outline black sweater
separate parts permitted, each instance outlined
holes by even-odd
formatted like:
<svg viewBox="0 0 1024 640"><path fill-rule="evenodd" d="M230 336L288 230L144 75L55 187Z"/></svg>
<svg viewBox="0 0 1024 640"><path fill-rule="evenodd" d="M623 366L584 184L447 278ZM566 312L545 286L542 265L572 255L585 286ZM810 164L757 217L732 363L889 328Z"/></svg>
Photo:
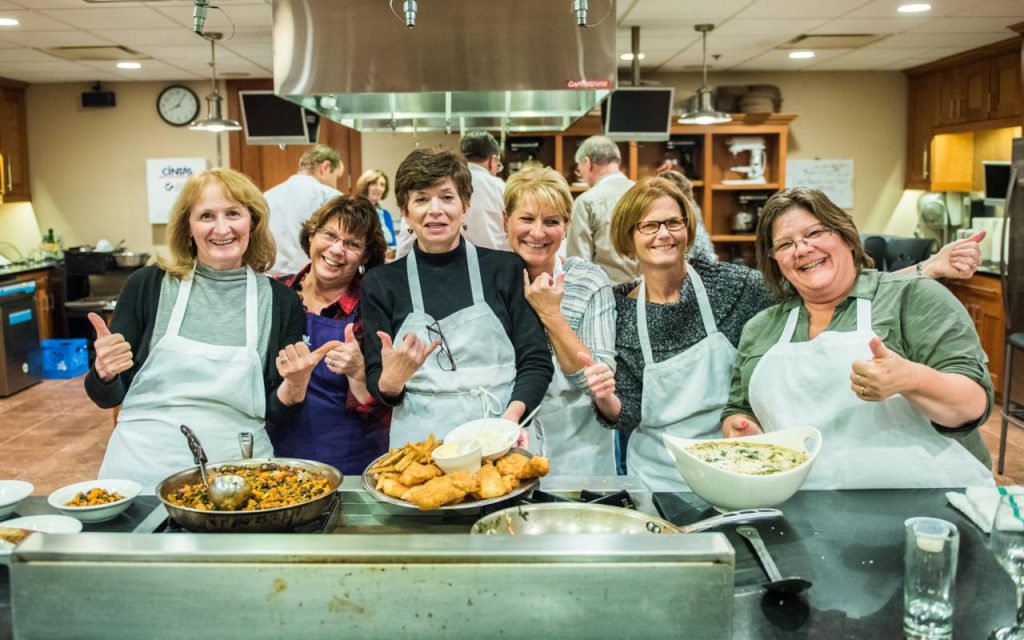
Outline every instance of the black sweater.
<svg viewBox="0 0 1024 640"><path fill-rule="evenodd" d="M85 389L90 398L101 408L111 408L122 403L133 380L148 356L155 326L162 282L166 272L157 266L150 266L137 271L126 282L120 294L110 327L112 332L122 334L131 347L133 356L133 368L121 373L108 383L101 380L93 367L85 378ZM302 340L305 329L305 320L301 304L294 292L279 282L271 280L272 302L272 321L268 338L267 355L263 364L263 375L267 397L266 406L266 420L273 425L292 425L299 415L300 404L289 407L283 404L277 396L276 391L282 380L277 371L275 360L278 350Z"/></svg>
<svg viewBox="0 0 1024 640"><path fill-rule="evenodd" d="M516 374L511 400L523 401L528 412L540 402L553 375L553 364L543 326L523 295L523 273L525 266L521 258L511 252L477 248L482 284L485 300L505 330L514 349ZM406 270L407 257L368 271L362 285L360 308L365 329L365 357L368 390L380 401L395 403L381 395L378 385L382 369L378 331L385 331L397 343L401 338L395 335L412 309L412 304ZM473 304L464 239L454 251L438 254L424 253L414 246L426 313L436 319L442 319Z"/></svg>

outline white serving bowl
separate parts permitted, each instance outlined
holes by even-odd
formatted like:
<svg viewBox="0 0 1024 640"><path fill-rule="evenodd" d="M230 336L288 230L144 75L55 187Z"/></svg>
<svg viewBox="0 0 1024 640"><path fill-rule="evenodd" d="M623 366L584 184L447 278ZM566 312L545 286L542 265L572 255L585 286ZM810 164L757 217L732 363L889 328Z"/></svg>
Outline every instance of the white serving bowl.
<svg viewBox="0 0 1024 640"><path fill-rule="evenodd" d="M445 443L432 452L432 456L436 464L446 473L450 473L458 471L464 471L474 474L481 468L482 452L479 441L475 440L455 440Z"/></svg>
<svg viewBox="0 0 1024 640"><path fill-rule="evenodd" d="M12 514L22 500L30 496L35 487L29 482L17 480L0 480L0 520L6 518Z"/></svg>
<svg viewBox="0 0 1024 640"><path fill-rule="evenodd" d="M97 523L111 520L127 509L135 498L141 491L141 485L131 480L115 479L100 479L80 482L60 488L52 493L48 498L49 505L72 517L77 519L84 523ZM71 501L77 493L87 491L93 488L102 488L111 493L116 491L125 497L118 501L102 505L83 507L74 507L64 506L67 502Z"/></svg>
<svg viewBox="0 0 1024 640"><path fill-rule="evenodd" d="M715 507L722 510L733 510L776 506L790 498L804 482L820 450L823 435L815 427L799 426L783 430L742 438L701 440L687 439L664 434L663 440L680 474L694 493ZM774 444L810 454L805 462L790 470L768 475L752 475L729 471L705 462L687 451L686 447L697 443L715 441L738 441Z"/></svg>
<svg viewBox="0 0 1024 640"><path fill-rule="evenodd" d="M454 428L444 439L446 443L452 441L478 439L482 434L490 432L496 434L492 438L481 439L482 459L494 461L502 457L509 451L518 439L520 432L520 426L515 422L502 418L485 418L471 421Z"/></svg>
<svg viewBox="0 0 1024 640"><path fill-rule="evenodd" d="M61 515L37 515L17 518L4 522L2 526L7 527L17 528L46 533L72 534L80 532L84 526L76 519ZM0 540L0 564L8 565L10 555L16 545Z"/></svg>

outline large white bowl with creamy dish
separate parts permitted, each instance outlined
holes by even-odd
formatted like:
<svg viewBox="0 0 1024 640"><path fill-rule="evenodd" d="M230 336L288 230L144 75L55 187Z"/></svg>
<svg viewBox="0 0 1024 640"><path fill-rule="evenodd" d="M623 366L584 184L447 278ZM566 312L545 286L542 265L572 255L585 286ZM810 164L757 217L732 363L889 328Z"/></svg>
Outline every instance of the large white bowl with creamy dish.
<svg viewBox="0 0 1024 640"><path fill-rule="evenodd" d="M715 507L724 510L733 510L776 506L786 501L799 490L811 469L821 448L822 436L820 431L811 426L800 426L782 430L743 438L700 440L682 438L665 434L662 439L675 463L677 470L693 492ZM769 444L807 453L807 459L793 468L765 475L755 475L728 470L704 461L687 450L692 445L715 442L726 443L750 443Z"/></svg>

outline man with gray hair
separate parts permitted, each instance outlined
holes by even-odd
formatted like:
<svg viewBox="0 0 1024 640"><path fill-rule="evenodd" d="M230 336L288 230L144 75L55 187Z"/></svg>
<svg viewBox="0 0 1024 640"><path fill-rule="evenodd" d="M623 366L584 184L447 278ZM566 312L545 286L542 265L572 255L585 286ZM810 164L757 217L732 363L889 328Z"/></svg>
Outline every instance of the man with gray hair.
<svg viewBox="0 0 1024 640"><path fill-rule="evenodd" d="M316 145L304 152L299 161L299 171L285 181L264 193L270 210L269 228L277 243L277 257L270 275L288 275L296 273L309 261L301 246L299 238L301 225L318 209L329 200L342 194L337 188L337 181L344 172L344 165L337 151L325 145Z"/></svg>
<svg viewBox="0 0 1024 640"><path fill-rule="evenodd" d="M621 155L616 143L605 136L591 136L581 144L575 155L578 175L590 188L575 200L567 238L567 255L583 258L601 267L613 285L630 281L640 275L636 261L622 256L613 247L609 231L612 212L617 202L635 183L620 171Z"/></svg>
<svg viewBox="0 0 1024 640"><path fill-rule="evenodd" d="M471 176L473 189L470 205L465 218L466 228L463 233L464 237L476 246L507 251L511 250L504 230L503 205L504 181L495 176L501 171L501 148L492 134L482 130L472 130L465 133L460 142L460 150L467 161Z"/></svg>

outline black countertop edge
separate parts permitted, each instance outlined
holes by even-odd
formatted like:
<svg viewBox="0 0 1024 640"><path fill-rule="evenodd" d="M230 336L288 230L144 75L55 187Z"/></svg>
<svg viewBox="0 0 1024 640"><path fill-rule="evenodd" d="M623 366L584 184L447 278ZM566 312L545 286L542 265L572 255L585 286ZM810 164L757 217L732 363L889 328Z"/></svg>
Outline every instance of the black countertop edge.
<svg viewBox="0 0 1024 640"><path fill-rule="evenodd" d="M13 265L0 267L0 280L5 280L7 277L19 275L26 273L51 269L59 266L58 261L51 259L47 259L43 261L24 265Z"/></svg>

